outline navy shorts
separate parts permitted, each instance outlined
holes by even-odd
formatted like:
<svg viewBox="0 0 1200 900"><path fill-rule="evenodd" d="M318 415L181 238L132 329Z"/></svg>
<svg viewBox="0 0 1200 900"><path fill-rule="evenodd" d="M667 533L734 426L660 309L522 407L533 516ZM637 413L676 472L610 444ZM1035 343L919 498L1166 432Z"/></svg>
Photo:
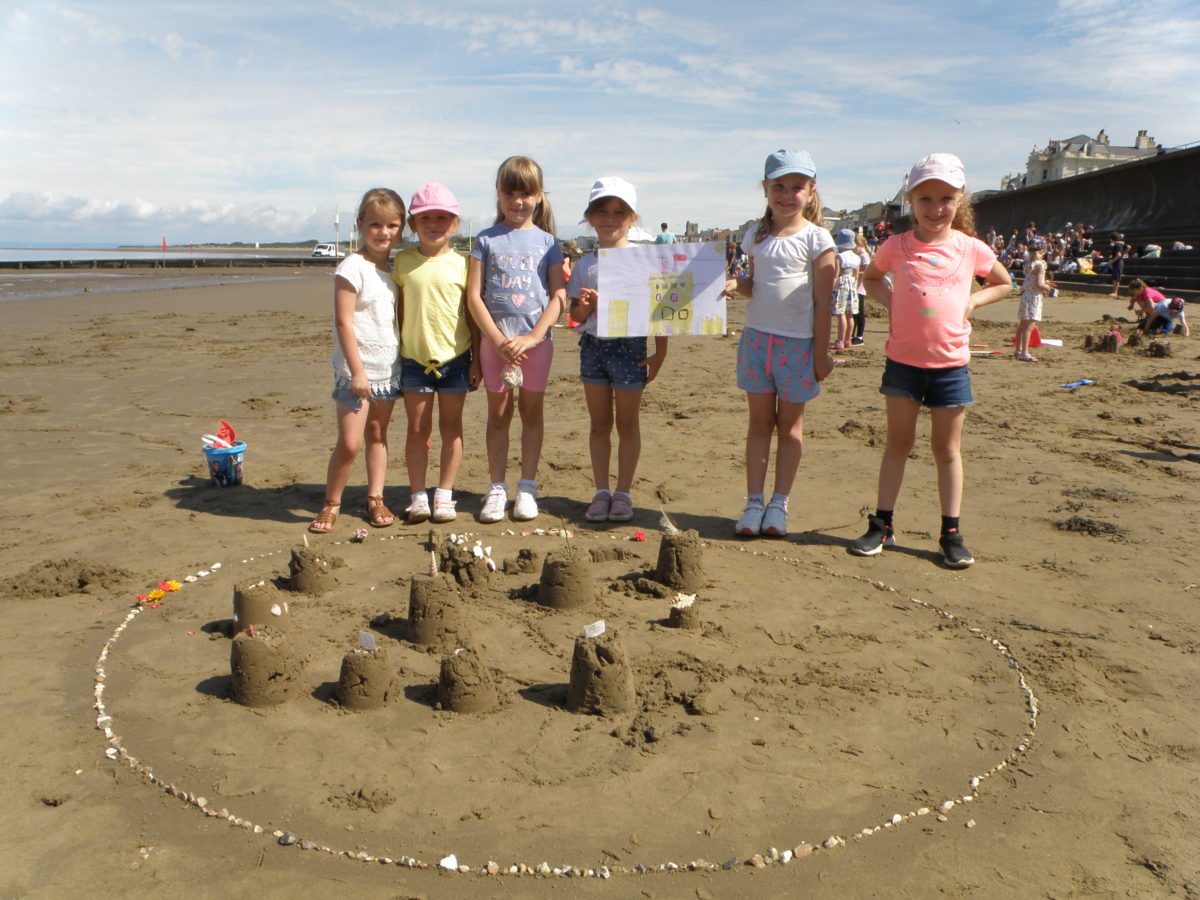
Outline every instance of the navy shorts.
<svg viewBox="0 0 1200 900"><path fill-rule="evenodd" d="M898 362L887 358L880 393L889 396L908 398L931 409L964 407L974 403L968 365L946 368L921 368Z"/></svg>
<svg viewBox="0 0 1200 900"><path fill-rule="evenodd" d="M580 380L585 384L592 384L610 387L616 390L641 390L645 387L647 368L638 364L647 358L647 339L643 337L601 339L589 333L585 333L580 336Z"/></svg>
<svg viewBox="0 0 1200 900"><path fill-rule="evenodd" d="M401 388L404 393L467 393L473 390L469 382L469 375L472 356L471 351L467 350L459 356L432 371L427 371L426 366L412 359L401 357Z"/></svg>

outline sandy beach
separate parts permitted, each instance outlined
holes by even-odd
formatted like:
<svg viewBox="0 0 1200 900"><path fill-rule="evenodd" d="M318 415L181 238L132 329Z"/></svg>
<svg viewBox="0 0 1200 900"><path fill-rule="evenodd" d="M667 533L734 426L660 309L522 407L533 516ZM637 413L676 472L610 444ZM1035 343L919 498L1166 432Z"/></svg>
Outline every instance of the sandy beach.
<svg viewBox="0 0 1200 900"><path fill-rule="evenodd" d="M976 403L966 414L963 531L977 564L960 572L942 567L937 552L938 509L925 415L896 512L898 548L866 560L846 552L872 506L885 425L879 385L887 320L870 317L866 345L846 354L806 413L806 446L785 540L733 540L731 523L742 507L745 400L733 383L736 338L677 338L643 405L643 448L632 523L589 526L582 517L592 491L576 342L557 329L541 472L542 514L536 522L481 525L472 520L486 482L483 395L467 399L467 452L458 487L460 522L436 530L487 547L499 570L458 589L458 643L476 649L498 698L490 711L474 714L439 709L436 691L443 651L404 639L411 577L427 571L429 527L398 524L350 544L366 499L361 459L334 532L311 543L336 569L328 593L286 595L297 664L291 700L254 709L230 701L230 604L236 585L287 580L289 558L321 504L325 466L335 435L330 386L330 274L305 272L267 281L239 269L235 283L214 283L210 273L171 272L157 290L127 283L3 303L1 420L8 448L0 462L0 586L9 629L0 663L4 681L1 794L11 812L0 864L0 895L55 897L84 892L141 897L360 895L374 897L1200 897L1200 586L1189 541L1200 527L1200 338L1173 340L1171 357L1085 351L1127 301L1078 294L1047 301L1039 364L981 356L972 365ZM601 618L624 652L637 693L629 709L603 717L565 708L575 637ZM657 585L661 508L701 542L696 630L667 626L673 591ZM334 703L341 661L365 631L376 639L397 681L384 708L352 713ZM593 579L578 607L560 611L535 602L544 557L568 548L590 560ZM244 486L210 487L199 442L223 417L247 443ZM972 342L1003 353L1015 328L1016 298L981 310ZM396 511L407 505L402 409L396 411L387 502ZM183 587L127 619L136 596L169 579ZM543 863L612 876L506 874ZM730 304L730 330L741 331L742 304ZM439 869L451 853L468 873Z"/></svg>

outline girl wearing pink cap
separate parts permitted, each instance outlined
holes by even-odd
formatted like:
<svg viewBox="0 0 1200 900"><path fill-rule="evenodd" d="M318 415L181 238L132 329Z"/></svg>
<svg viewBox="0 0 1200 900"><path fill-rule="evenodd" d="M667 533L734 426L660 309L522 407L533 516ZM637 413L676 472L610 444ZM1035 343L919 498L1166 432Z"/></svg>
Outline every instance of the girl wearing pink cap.
<svg viewBox="0 0 1200 900"><path fill-rule="evenodd" d="M977 308L1008 297L1012 279L989 247L975 238L973 214L965 190L965 173L961 161L954 154L934 153L918 161L906 178L905 193L911 209L912 231L892 236L881 246L862 278L869 295L889 310L889 330L885 348L887 359L880 392L886 396L887 442L879 473L877 511L868 518L868 531L849 546L852 553L871 557L894 544L892 516L914 440L920 407L929 407L932 425L931 445L936 464L942 520L940 546L945 565L962 569L975 562L958 531L962 489L961 435L966 406L973 402L969 373L970 314ZM987 286L972 293L974 275L986 278ZM892 272L891 287L884 280L888 272Z"/></svg>
<svg viewBox="0 0 1200 900"><path fill-rule="evenodd" d="M463 456L463 412L466 394L476 388L482 378L478 358L479 332L466 308L467 260L449 245L459 223L459 205L451 191L439 183L429 183L420 188L411 199L408 224L419 240L418 246L397 253L391 274L399 289L400 350L401 378L407 421L405 456L410 482L411 501L405 512L408 523L454 521L456 516L453 486ZM437 400L441 441L440 475L431 506L426 480L435 395Z"/></svg>

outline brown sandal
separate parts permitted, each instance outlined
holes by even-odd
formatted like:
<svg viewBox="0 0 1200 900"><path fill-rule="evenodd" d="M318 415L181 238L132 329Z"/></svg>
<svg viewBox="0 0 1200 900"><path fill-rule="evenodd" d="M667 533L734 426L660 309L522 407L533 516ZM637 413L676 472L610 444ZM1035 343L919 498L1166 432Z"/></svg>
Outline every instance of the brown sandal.
<svg viewBox="0 0 1200 900"><path fill-rule="evenodd" d="M308 531L313 533L322 534L329 533L333 528L338 518L338 513L336 510L340 509L340 502L334 502L326 499L325 504L322 509L310 525Z"/></svg>
<svg viewBox="0 0 1200 900"><path fill-rule="evenodd" d="M377 528L388 527L395 522L395 516L384 503L382 495L367 497L367 520L370 525Z"/></svg>

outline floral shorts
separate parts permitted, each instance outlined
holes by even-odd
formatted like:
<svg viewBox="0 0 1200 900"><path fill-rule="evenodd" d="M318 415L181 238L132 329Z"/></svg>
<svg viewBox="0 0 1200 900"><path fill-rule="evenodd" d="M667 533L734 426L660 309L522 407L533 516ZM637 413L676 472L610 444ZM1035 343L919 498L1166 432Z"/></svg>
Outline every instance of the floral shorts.
<svg viewBox="0 0 1200 900"><path fill-rule="evenodd" d="M743 331L738 348L737 379L739 388L750 393L775 393L785 402L804 403L815 398L821 392L813 367L813 338L792 338L748 328Z"/></svg>

